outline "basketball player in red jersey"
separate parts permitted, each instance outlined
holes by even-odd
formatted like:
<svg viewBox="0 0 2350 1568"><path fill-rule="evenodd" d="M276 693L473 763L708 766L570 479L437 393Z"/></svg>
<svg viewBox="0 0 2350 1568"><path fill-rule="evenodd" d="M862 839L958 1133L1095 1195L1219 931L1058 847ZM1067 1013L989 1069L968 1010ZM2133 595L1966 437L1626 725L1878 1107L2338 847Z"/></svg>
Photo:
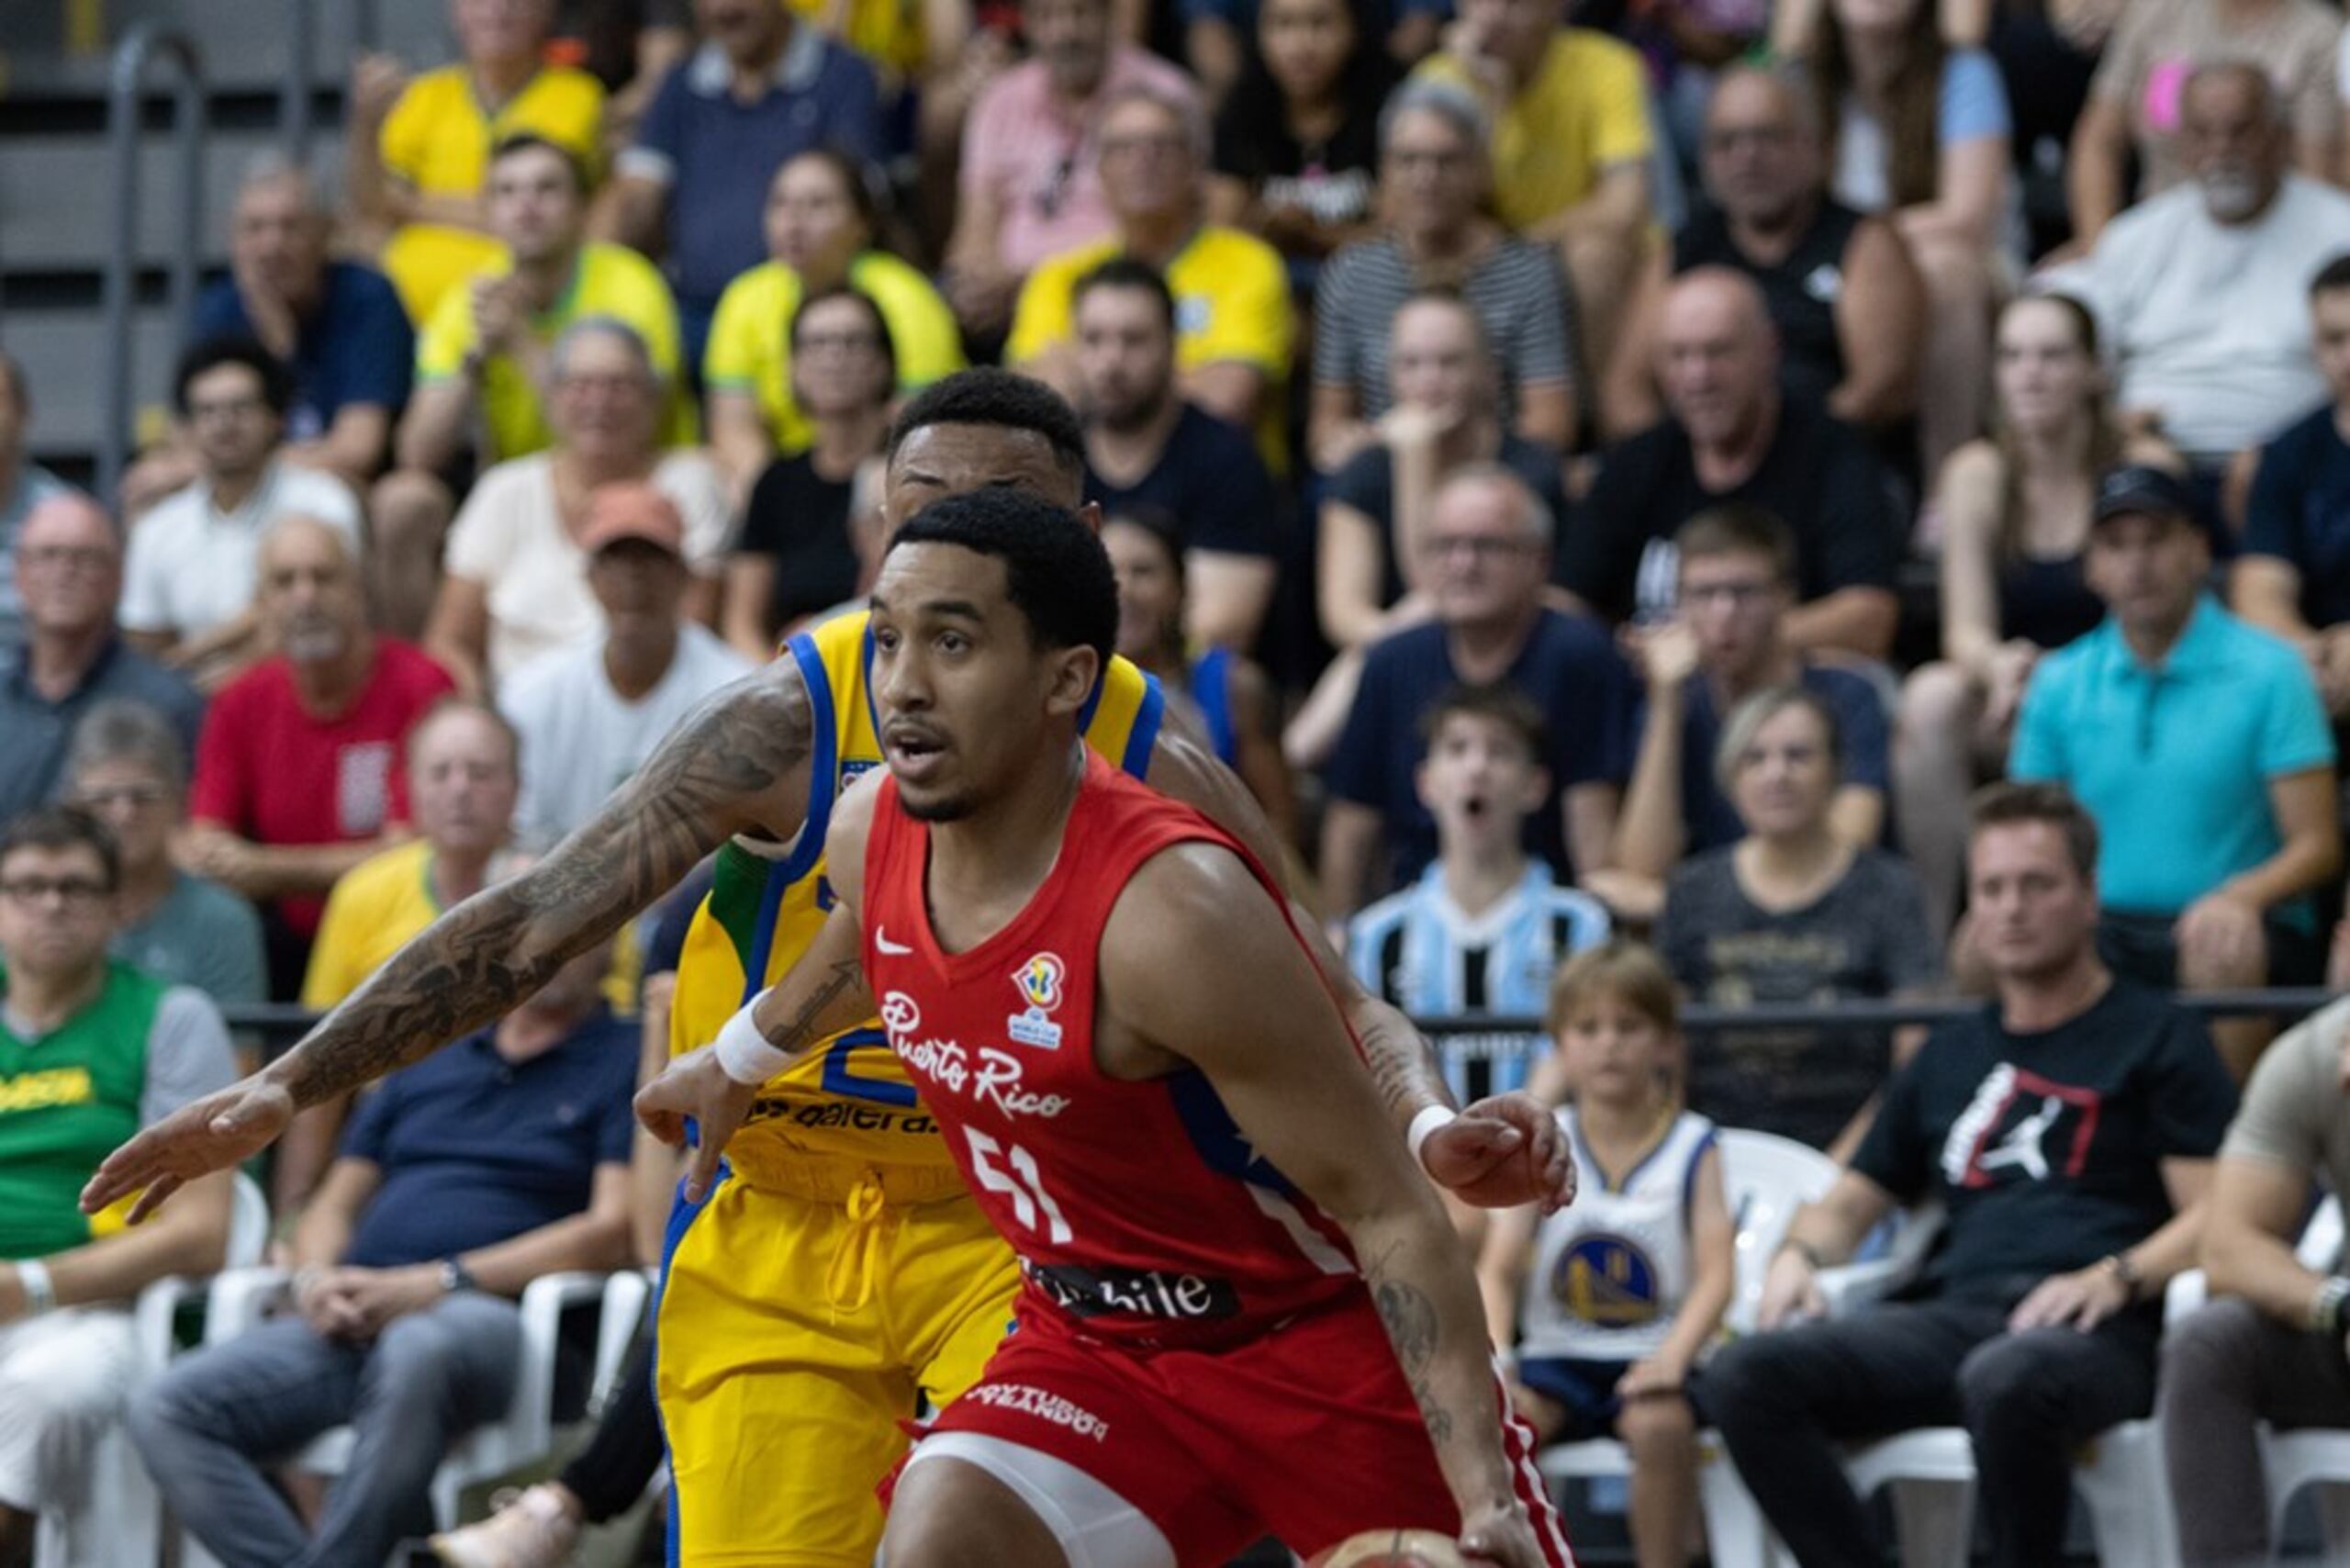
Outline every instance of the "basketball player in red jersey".
<svg viewBox="0 0 2350 1568"><path fill-rule="evenodd" d="M1075 725L1115 635L1115 586L1100 543L1073 514L1007 490L942 499L899 532L874 593L872 672L889 776L842 799L826 841L837 905L799 967L639 1095L640 1115L673 1144L699 1132L688 1193L708 1188L761 1082L831 1031L878 1013L979 1201L1021 1257L1024 1280L1014 1328L978 1384L941 1416L898 1478L882 1557L890 1568L1067 1563L1069 1568L1205 1568L1269 1531L1310 1557L1379 1526L1441 1529L1478 1561L1528 1568L1572 1561L1531 1461L1531 1436L1505 1416L1468 1267L1433 1192L1393 1134L1339 1012L1263 868L1206 819L1091 760Z"/></svg>

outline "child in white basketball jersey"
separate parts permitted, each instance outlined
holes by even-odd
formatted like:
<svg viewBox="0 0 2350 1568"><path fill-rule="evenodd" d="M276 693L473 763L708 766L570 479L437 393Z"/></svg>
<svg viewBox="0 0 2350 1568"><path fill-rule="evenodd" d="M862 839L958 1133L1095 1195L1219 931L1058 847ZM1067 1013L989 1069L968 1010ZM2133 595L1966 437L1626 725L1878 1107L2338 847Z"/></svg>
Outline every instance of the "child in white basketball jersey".
<svg viewBox="0 0 2350 1568"><path fill-rule="evenodd" d="M1573 1104L1557 1113L1577 1164L1578 1194L1570 1207L1544 1219L1531 1207L1495 1216L1479 1263L1488 1316L1497 1346L1516 1349L1515 1397L1545 1442L1615 1435L1632 1451L1631 1533L1640 1568L1687 1563L1688 1522L1695 1509L1697 1416L1688 1385L1694 1362L1717 1334L1733 1286L1734 1235L1712 1123L1680 1107L1673 1085L1680 1054L1674 982L1651 948L1617 939L1576 956L1553 979L1548 1020Z"/></svg>

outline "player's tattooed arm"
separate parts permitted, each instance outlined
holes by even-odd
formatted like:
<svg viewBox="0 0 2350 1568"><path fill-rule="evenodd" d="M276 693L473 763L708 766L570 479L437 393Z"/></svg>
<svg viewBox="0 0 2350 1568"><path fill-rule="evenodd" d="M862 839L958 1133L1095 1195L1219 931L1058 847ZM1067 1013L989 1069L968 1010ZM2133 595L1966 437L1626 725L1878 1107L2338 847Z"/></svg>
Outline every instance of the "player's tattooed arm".
<svg viewBox="0 0 2350 1568"><path fill-rule="evenodd" d="M1433 1391L1428 1373L1436 1353L1438 1322L1434 1305L1423 1293L1405 1281L1389 1277L1374 1280L1371 1289L1381 1319L1435 1444L1449 1442L1455 1428L1453 1416Z"/></svg>
<svg viewBox="0 0 2350 1568"><path fill-rule="evenodd" d="M812 722L807 692L794 663L784 659L713 695L687 716L636 775L590 821L532 868L450 910L405 946L290 1052L263 1072L189 1105L147 1129L108 1159L84 1194L92 1211L142 1188L141 1216L184 1182L244 1159L280 1134L297 1109L330 1100L499 1018L540 988L565 961L604 941L736 831L789 832L804 812Z"/></svg>

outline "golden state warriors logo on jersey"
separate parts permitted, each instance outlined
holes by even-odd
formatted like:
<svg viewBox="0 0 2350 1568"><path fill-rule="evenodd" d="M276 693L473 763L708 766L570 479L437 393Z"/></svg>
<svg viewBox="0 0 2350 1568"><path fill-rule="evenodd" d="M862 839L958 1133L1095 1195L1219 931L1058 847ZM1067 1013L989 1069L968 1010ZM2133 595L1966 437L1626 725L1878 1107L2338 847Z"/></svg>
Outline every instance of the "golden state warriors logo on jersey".
<svg viewBox="0 0 2350 1568"><path fill-rule="evenodd" d="M1660 1311L1658 1270L1639 1244L1620 1235L1600 1232L1580 1237L1559 1256L1550 1284L1554 1298L1568 1314L1597 1327L1629 1327L1654 1322Z"/></svg>
<svg viewBox="0 0 2350 1568"><path fill-rule="evenodd" d="M1027 1005L1025 1012L1011 1014L1007 1020L1007 1034L1014 1043L1046 1049L1057 1049L1062 1042L1062 1028L1048 1016L1061 1005L1066 969L1063 961L1056 953L1041 952L1031 956L1011 977Z"/></svg>

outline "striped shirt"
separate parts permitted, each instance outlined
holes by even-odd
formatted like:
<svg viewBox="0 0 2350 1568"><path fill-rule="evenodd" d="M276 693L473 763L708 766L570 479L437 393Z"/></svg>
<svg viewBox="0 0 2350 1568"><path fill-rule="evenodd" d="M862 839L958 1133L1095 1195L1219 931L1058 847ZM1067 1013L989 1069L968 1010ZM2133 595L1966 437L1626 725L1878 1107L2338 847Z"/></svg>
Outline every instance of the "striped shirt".
<svg viewBox="0 0 2350 1568"><path fill-rule="evenodd" d="M1435 1021L1542 1014L1553 971L1566 958L1607 938L1611 920L1604 906L1584 893L1556 884L1547 864L1532 861L1517 887L1493 907L1473 918L1461 910L1445 887L1441 861L1432 863L1414 885L1371 905L1349 921L1349 966L1363 987L1416 1019ZM1521 1088L1545 1043L1539 1033L1495 1031L1449 1035L1438 1042L1448 1082L1461 1103Z"/></svg>
<svg viewBox="0 0 2350 1568"><path fill-rule="evenodd" d="M1508 238L1485 253L1471 270L1460 291L1480 318L1499 373L1506 423L1523 386L1571 384L1575 362L1576 304L1550 247ZM1395 241L1384 238L1345 246L1325 264L1316 286L1313 376L1316 385L1351 386L1361 419L1375 420L1391 406L1388 356L1392 321L1418 287L1412 264Z"/></svg>

